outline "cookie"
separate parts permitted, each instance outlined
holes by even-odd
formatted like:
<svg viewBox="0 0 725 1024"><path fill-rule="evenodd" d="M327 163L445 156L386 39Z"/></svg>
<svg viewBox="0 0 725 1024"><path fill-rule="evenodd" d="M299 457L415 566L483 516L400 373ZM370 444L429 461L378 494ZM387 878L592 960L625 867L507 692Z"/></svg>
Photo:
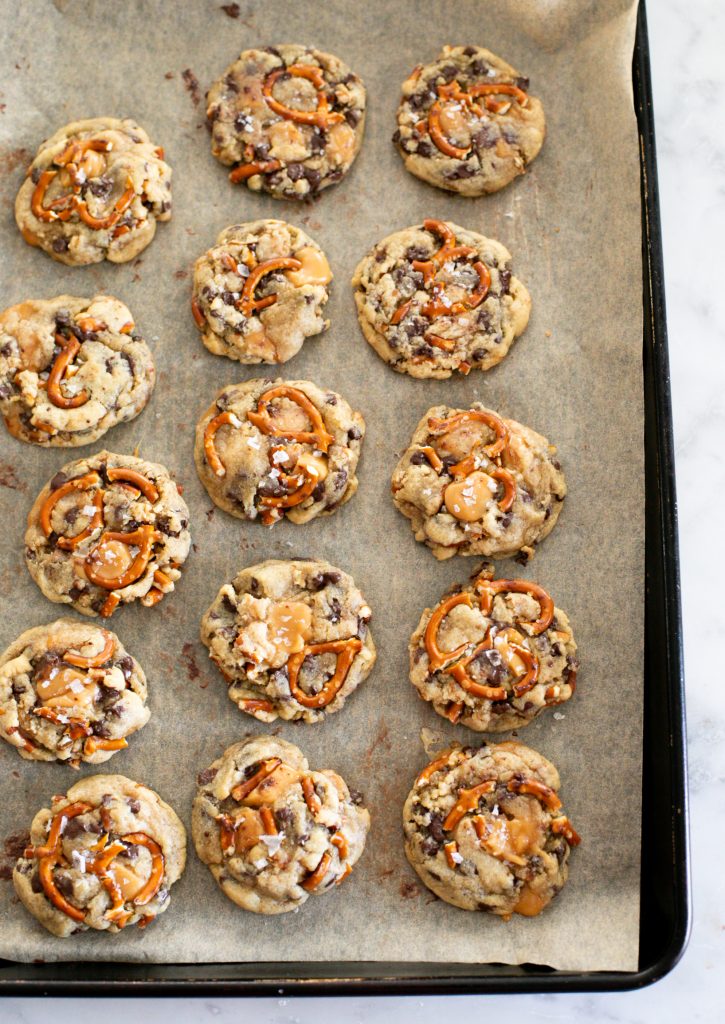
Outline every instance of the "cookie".
<svg viewBox="0 0 725 1024"><path fill-rule="evenodd" d="M410 520L416 539L430 547L437 559L444 559L459 554L503 559L517 555L524 562L534 555L534 547L550 533L558 518L566 492L564 476L554 454L556 450L542 435L475 402L468 410L439 406L429 409L416 428L409 447L400 460L391 480L394 505Z"/></svg>
<svg viewBox="0 0 725 1024"><path fill-rule="evenodd" d="M558 771L548 760L534 750L514 741L480 747L454 747L445 751L421 772L405 802L403 817L406 856L423 883L441 900L463 909L486 911L508 920L514 913L528 917L537 916L563 887L568 877L569 850L581 840L560 808Z"/></svg>
<svg viewBox="0 0 725 1024"><path fill-rule="evenodd" d="M529 81L511 66L484 48L475 46L445 46L434 63L417 66L403 84L397 119L398 126L393 139L403 158L406 169L415 176L439 188L473 197L498 191L523 172L540 151L545 137L545 118L541 101L528 93Z"/></svg>
<svg viewBox="0 0 725 1024"><path fill-rule="evenodd" d="M118 605L138 600L146 607L152 607L173 590L190 547L189 512L178 487L164 466L134 457L104 451L65 465L40 492L29 514L25 543L25 556L29 572L46 597L53 602L69 604L84 615L109 617Z"/></svg>
<svg viewBox="0 0 725 1024"><path fill-rule="evenodd" d="M536 583L521 579L494 579L488 571L483 571L467 587L456 586L432 609L425 610L409 644L410 679L421 697L430 703L439 715L477 731L500 732L526 726L545 709L565 702L574 694L578 664L575 644L567 615L555 606L549 594Z"/></svg>
<svg viewBox="0 0 725 1024"><path fill-rule="evenodd" d="M27 910L51 933L62 938L91 929L115 933L134 923L143 929L169 907L171 886L181 877L186 861L186 830L174 810L151 789L120 775L96 775L78 781L65 795L52 797L51 807L40 810L32 821L29 845L14 868L13 880L16 893Z"/></svg>
<svg viewBox="0 0 725 1024"><path fill-rule="evenodd" d="M17 749L21 756L28 760L65 762L76 769L81 763L100 764L128 745L127 737L145 725L151 715L146 705L146 677L138 662L129 655L115 634L90 623L61 619L24 631L0 657L0 736Z"/></svg>
<svg viewBox="0 0 725 1024"><path fill-rule="evenodd" d="M244 182L252 191L265 191L277 199L307 199L341 180L351 166L361 146L365 119L366 94L362 80L335 56L302 45L283 45L243 51L207 94L207 117L211 125L212 153L223 165L234 166L228 178L234 183Z"/></svg>
<svg viewBox="0 0 725 1024"><path fill-rule="evenodd" d="M277 719L316 722L341 709L349 695L368 677L377 656L369 625L372 612L350 576L325 561L311 560L269 560L242 570L230 584L225 584L202 619L201 638L228 685L228 694L241 710L266 723Z"/></svg>
<svg viewBox="0 0 725 1024"><path fill-rule="evenodd" d="M101 117L73 122L60 129L40 146L16 198L15 215L17 224L27 244L39 247L54 259L70 266L80 266L108 260L118 264L134 259L153 239L158 221L167 221L171 215L171 169L164 159L164 149L153 144L146 132L132 120Z"/></svg>
<svg viewBox="0 0 725 1024"><path fill-rule="evenodd" d="M195 262L192 313L204 344L211 352L247 364L287 362L300 350L306 338L320 333L330 325L321 313L328 299L328 286L333 277L325 254L305 232L283 221L265 219L228 227L221 232L215 245Z"/></svg>
<svg viewBox="0 0 725 1024"><path fill-rule="evenodd" d="M322 895L345 880L362 854L370 824L370 814L350 792L344 780L333 770L311 771L303 753L293 744L271 736L256 736L235 744L198 776L199 789L192 809L192 834L199 858L206 864L226 897L245 910L263 914L280 914L298 909L312 896Z"/></svg>
<svg viewBox="0 0 725 1024"><path fill-rule="evenodd" d="M199 477L215 504L238 519L259 520L268 527L285 517L298 525L331 513L353 496L358 486L356 471L365 430L365 421L340 395L303 380L287 380L255 379L223 388L199 421L196 428L195 461Z"/></svg>
<svg viewBox="0 0 725 1024"><path fill-rule="evenodd" d="M49 300L28 300L0 312L0 409L11 434L22 441L46 447L73 447L93 443L116 424L135 418L148 403L155 384L155 368L151 352L136 329L130 310L115 297L98 295L91 299L62 295Z"/></svg>
<svg viewBox="0 0 725 1024"><path fill-rule="evenodd" d="M366 340L391 368L418 378L448 378L456 370L465 375L472 369L489 370L505 357L516 338L526 329L532 304L527 289L511 272L511 255L500 243L446 221L427 219L420 225L394 233L381 241L359 264L352 280L359 321Z"/></svg>

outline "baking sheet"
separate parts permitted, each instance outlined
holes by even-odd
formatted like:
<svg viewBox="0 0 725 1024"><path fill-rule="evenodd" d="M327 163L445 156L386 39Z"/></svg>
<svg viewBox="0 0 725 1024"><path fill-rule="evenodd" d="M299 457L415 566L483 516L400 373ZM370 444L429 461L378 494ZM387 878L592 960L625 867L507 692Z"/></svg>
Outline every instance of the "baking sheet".
<svg viewBox="0 0 725 1024"><path fill-rule="evenodd" d="M240 3L225 10L216 3L128 2L122 5L75 0L14 4L1 0L6 30L0 49L4 71L0 101L0 303L4 306L30 297L111 292L129 305L158 362L157 390L145 413L77 454L107 448L164 462L184 485L196 545L175 593L154 609L126 608L110 624L147 670L152 721L101 770L123 773L155 788L188 823L196 775L236 739L265 728L237 711L198 639L198 622L220 586L243 566L271 557L323 557L352 573L370 604L379 657L373 673L340 713L315 726L284 724L278 733L302 747L314 768L333 767L364 794L374 822L364 856L345 886L292 914L268 919L244 913L227 901L193 852L167 912L148 930L56 940L23 911L8 879L14 845L36 810L79 777L66 766L26 763L4 743L0 752L0 915L0 956L20 960L228 961L371 960L537 963L568 970L635 970L638 950L644 547L641 344L642 332L639 161L630 83L636 0L549 0L426 2ZM583 664L575 699L520 732L520 738L553 760L561 772L563 804L584 841L572 855L569 883L543 916L506 923L442 904L418 883L403 854L399 812L416 772L426 763L420 728L467 741L476 735L448 725L418 698L407 678L407 641L423 608L472 571L476 560L457 558L438 564L391 504L388 479L419 418L435 402L466 405L476 399L541 431L558 447L570 490L559 523L527 570L499 562L500 575L525 575L542 583L572 618ZM228 223L278 216L304 227L325 248L335 273L328 334L312 340L282 372L336 389L365 414L368 426L356 498L332 517L300 527L284 522L267 531L214 510L192 467L193 426L219 386L267 373L214 357L202 347L189 312L190 266ZM503 363L491 372L443 382L415 381L390 371L361 338L348 281L358 260L380 238L427 216L452 220L504 242L535 303L529 327ZM282 204L228 184L225 170L210 156L202 93L244 47L302 41L336 53L362 76L369 90L366 140L350 176L311 205ZM71 119L102 114L136 117L165 152L174 170L174 216L132 266L62 267L22 242L11 215L14 196L40 140ZM438 191L407 175L391 143L400 84L416 62L434 59L443 43L486 45L530 77L547 113L548 141L527 175L495 196L469 201ZM4 648L23 629L65 613L39 594L22 558L25 515L39 489L75 452L34 449L15 441L0 433L0 584L4 598L0 642Z"/></svg>

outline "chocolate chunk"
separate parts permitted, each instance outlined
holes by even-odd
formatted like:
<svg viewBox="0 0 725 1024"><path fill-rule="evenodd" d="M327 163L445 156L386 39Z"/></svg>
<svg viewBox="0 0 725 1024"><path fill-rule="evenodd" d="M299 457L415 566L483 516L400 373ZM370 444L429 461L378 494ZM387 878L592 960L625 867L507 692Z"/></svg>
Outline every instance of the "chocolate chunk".
<svg viewBox="0 0 725 1024"><path fill-rule="evenodd" d="M333 597L329 603L330 612L327 617L333 624L340 621L342 613L342 608L340 602L337 597Z"/></svg>
<svg viewBox="0 0 725 1024"><path fill-rule="evenodd" d="M53 240L52 245L52 249L57 253L61 253L67 251L69 247L69 243L68 240L62 237L58 237Z"/></svg>
<svg viewBox="0 0 725 1024"><path fill-rule="evenodd" d="M417 142L416 152L420 157L428 158L432 156L434 152L433 147L427 140L423 139Z"/></svg>
<svg viewBox="0 0 725 1024"><path fill-rule="evenodd" d="M320 501L323 497L325 492L324 484L321 480L315 487L311 493L312 500L316 502Z"/></svg>
<svg viewBox="0 0 725 1024"><path fill-rule="evenodd" d="M508 294L510 290L511 272L507 270L503 269L499 271L500 293L502 295Z"/></svg>
<svg viewBox="0 0 725 1024"><path fill-rule="evenodd" d="M141 807L140 802L136 799L129 798L127 801L129 807L132 813L136 815L140 813Z"/></svg>
<svg viewBox="0 0 725 1024"><path fill-rule="evenodd" d="M349 109L345 111L344 116L347 123L354 129L359 124L361 117L361 111L354 109Z"/></svg>
<svg viewBox="0 0 725 1024"><path fill-rule="evenodd" d="M348 439L352 441L355 440L359 440L362 436L362 431L356 426L354 426L349 429L348 434Z"/></svg>

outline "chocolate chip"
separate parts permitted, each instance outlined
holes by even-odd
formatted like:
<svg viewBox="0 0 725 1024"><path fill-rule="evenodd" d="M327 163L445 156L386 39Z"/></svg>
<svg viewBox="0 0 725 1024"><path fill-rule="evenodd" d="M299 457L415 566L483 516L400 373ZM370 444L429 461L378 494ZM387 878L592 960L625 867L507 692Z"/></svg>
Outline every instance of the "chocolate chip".
<svg viewBox="0 0 725 1024"><path fill-rule="evenodd" d="M472 140L473 148L477 150L493 148L497 140L497 132L489 125L484 125L472 135Z"/></svg>
<svg viewBox="0 0 725 1024"><path fill-rule="evenodd" d="M422 157L427 158L432 156L434 151L432 145L427 140L423 139L418 141L416 149L417 154Z"/></svg>
<svg viewBox="0 0 725 1024"><path fill-rule="evenodd" d="M87 183L87 187L92 195L102 200L107 200L111 193L113 188L113 180L108 176L104 175L97 178L92 179Z"/></svg>
<svg viewBox="0 0 725 1024"><path fill-rule="evenodd" d="M320 171L310 168L306 168L304 174L304 175L310 186L310 191L315 191L318 187L322 178Z"/></svg>
<svg viewBox="0 0 725 1024"><path fill-rule="evenodd" d="M356 789L350 788L349 792L350 796L350 801L353 805L358 806L362 804L364 800L363 794Z"/></svg>
<svg viewBox="0 0 725 1024"><path fill-rule="evenodd" d="M37 184L39 180L42 173L43 173L41 167L37 166L32 169L31 175L31 179L34 184Z"/></svg>
<svg viewBox="0 0 725 1024"><path fill-rule="evenodd" d="M354 129L359 124L361 117L361 111L354 109L349 109L345 111L344 116L347 123Z"/></svg>
<svg viewBox="0 0 725 1024"><path fill-rule="evenodd" d="M67 899L73 898L73 885L72 881L68 875L61 871L55 872L54 879L55 885L59 892Z"/></svg>
<svg viewBox="0 0 725 1024"><path fill-rule="evenodd" d="M354 426L349 429L348 434L348 439L352 441L359 440L362 436L362 431L356 426Z"/></svg>
<svg viewBox="0 0 725 1024"><path fill-rule="evenodd" d="M291 181L297 181L306 176L305 169L301 163L291 163L287 165L287 174Z"/></svg>
<svg viewBox="0 0 725 1024"><path fill-rule="evenodd" d="M264 160L269 156L270 148L269 143L263 141L255 144L254 149L254 155L256 160Z"/></svg>
<svg viewBox="0 0 725 1024"><path fill-rule="evenodd" d="M337 403L337 396L332 393L327 395L325 400L327 405L328 404L334 407Z"/></svg>
<svg viewBox="0 0 725 1024"><path fill-rule="evenodd" d="M510 289L511 276L512 276L510 271L503 269L499 271L500 293L502 295L508 294Z"/></svg>
<svg viewBox="0 0 725 1024"><path fill-rule="evenodd" d="M410 463L413 465L422 465L427 463L428 461L425 453L419 450L416 450L411 454L410 459Z"/></svg>
<svg viewBox="0 0 725 1024"><path fill-rule="evenodd" d="M68 240L62 237L59 237L54 239L52 243L51 243L53 251L57 253L61 253L67 251L69 247L69 243Z"/></svg>
<svg viewBox="0 0 725 1024"><path fill-rule="evenodd" d="M477 51L475 47L471 46L466 46L463 51L463 55L471 57L475 55Z"/></svg>
<svg viewBox="0 0 725 1024"><path fill-rule="evenodd" d="M315 487L311 493L311 498L316 502L320 501L323 497L325 492L324 484L321 480Z"/></svg>
<svg viewBox="0 0 725 1024"><path fill-rule="evenodd" d="M323 571L312 576L308 581L307 585L310 590L317 592L325 588L329 585L335 585L339 583L341 579L341 574L336 571Z"/></svg>
<svg viewBox="0 0 725 1024"><path fill-rule="evenodd" d="M65 837L70 838L75 838L88 831L85 823L81 821L80 817L76 816L68 820L64 832Z"/></svg>
<svg viewBox="0 0 725 1024"><path fill-rule="evenodd" d="M136 815L140 813L141 807L139 800L130 798L126 800L132 813Z"/></svg>
<svg viewBox="0 0 725 1024"><path fill-rule="evenodd" d="M451 170L444 173L444 177L448 180L457 180L469 178L474 176L476 172L476 167L465 163L459 163L456 167Z"/></svg>
<svg viewBox="0 0 725 1024"><path fill-rule="evenodd" d="M433 102L435 95L427 85L423 89L416 92L411 95L408 100L409 107L414 111L418 111Z"/></svg>
<svg viewBox="0 0 725 1024"><path fill-rule="evenodd" d="M397 145L400 143L401 135L400 130L396 129L393 134L391 138L393 144Z"/></svg>
<svg viewBox="0 0 725 1024"><path fill-rule="evenodd" d="M214 779L218 772L218 768L210 767L198 773L197 781L200 786L206 785Z"/></svg>
<svg viewBox="0 0 725 1024"><path fill-rule="evenodd" d="M333 624L340 621L342 613L342 608L340 602L337 597L333 597L329 603L330 612L327 617Z"/></svg>
<svg viewBox="0 0 725 1024"><path fill-rule="evenodd" d="M479 58L472 62L470 66L470 69L473 74L477 76L487 76L489 69L489 65L483 60Z"/></svg>
<svg viewBox="0 0 725 1024"><path fill-rule="evenodd" d="M444 817L436 812L432 812L428 826L428 832L431 837L439 843L443 843L446 839L446 834L443 825Z"/></svg>

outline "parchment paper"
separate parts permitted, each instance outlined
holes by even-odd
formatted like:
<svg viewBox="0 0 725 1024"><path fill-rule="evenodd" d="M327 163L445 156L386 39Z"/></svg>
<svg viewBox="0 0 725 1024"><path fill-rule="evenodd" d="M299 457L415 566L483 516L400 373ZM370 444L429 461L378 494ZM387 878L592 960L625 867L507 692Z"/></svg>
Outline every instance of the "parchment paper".
<svg viewBox="0 0 725 1024"><path fill-rule="evenodd" d="M175 593L156 609L124 608L110 623L149 674L151 723L103 768L150 784L189 822L196 775L235 740L265 727L237 711L197 637L200 618L219 588L243 566L271 557L323 557L351 572L371 605L379 658L374 672L341 712L316 726L282 725L280 735L302 746L314 768L333 767L364 794L374 822L364 857L345 885L288 916L266 918L244 913L224 897L189 845L188 869L173 891L170 909L149 929L57 939L46 933L15 899L10 880L0 881L0 955L15 959L195 961L374 960L539 963L570 970L637 968L639 906L643 568L642 320L638 151L630 83L636 0L458 0L454 2L245 2L232 18L215 3L97 3L81 0L16 4L3 0L0 253L2 305L58 294L113 293L129 305L157 360L159 386L139 419L109 432L104 446L165 463L185 486L195 547ZM571 858L570 882L542 917L503 922L437 902L419 885L404 857L399 813L411 782L427 760L419 739L423 725L468 742L476 735L448 725L418 698L408 680L406 645L423 608L475 568L471 558L437 563L390 502L389 477L420 416L437 401L464 406L476 399L543 432L558 447L570 489L560 521L524 574L541 582L573 621L582 661L579 690L571 702L520 732L520 738L552 759L561 772L564 806L584 840ZM214 511L191 461L194 424L220 386L267 372L214 357L202 347L189 311L190 267L225 225L264 215L303 225L325 248L335 273L328 331L282 370L336 389L365 414L368 426L356 498L333 516L301 527L283 522L269 531ZM449 219L503 241L534 298L531 325L504 362L491 372L443 382L421 382L393 373L365 343L357 325L349 281L357 261L381 237L427 216ZM205 89L244 48L298 40L337 53L364 78L370 99L366 139L351 174L312 205L285 204L233 187L210 153L202 100ZM173 170L174 216L134 265L65 268L23 242L11 216L13 199L38 143L67 121L104 114L136 117L165 152ZM400 84L416 63L433 59L444 43L483 43L529 76L546 109L549 138L527 175L496 195L468 201L429 187L407 174L391 143ZM22 555L26 513L39 489L68 459L99 448L41 451L14 441L0 428L0 585L3 595L2 648L24 629L65 613L42 596L25 569ZM24 762L4 743L0 752L0 839L9 840L26 830L35 811L79 778L69 767ZM514 564L499 563L501 575L523 574Z"/></svg>

